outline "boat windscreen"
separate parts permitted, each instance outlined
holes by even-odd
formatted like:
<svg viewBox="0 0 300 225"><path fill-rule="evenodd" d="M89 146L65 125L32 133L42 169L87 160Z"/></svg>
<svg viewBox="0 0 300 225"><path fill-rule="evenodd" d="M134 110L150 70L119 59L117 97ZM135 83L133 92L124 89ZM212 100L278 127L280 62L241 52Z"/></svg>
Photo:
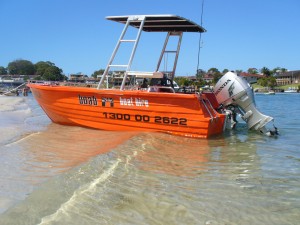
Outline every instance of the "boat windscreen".
<svg viewBox="0 0 300 225"><path fill-rule="evenodd" d="M127 20L130 19L130 25L134 27L139 28L143 18L145 18L145 22L143 27L143 31L152 32L203 32L207 31L204 28L197 24L185 18L175 15L135 15L137 16L131 15L133 16L110 16L106 17L106 19L126 24Z"/></svg>

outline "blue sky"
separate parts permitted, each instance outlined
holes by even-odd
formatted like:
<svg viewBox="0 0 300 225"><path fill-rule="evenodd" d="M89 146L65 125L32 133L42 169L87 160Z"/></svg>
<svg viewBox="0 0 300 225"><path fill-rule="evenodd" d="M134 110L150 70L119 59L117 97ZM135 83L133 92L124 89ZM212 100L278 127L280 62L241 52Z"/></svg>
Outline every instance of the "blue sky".
<svg viewBox="0 0 300 225"><path fill-rule="evenodd" d="M18 59L26 59L35 63L39 61L51 61L64 70L65 75L81 72L90 76L95 70L105 67L122 30L123 26L114 22L105 20L105 16L144 14L176 14L194 21L200 24L202 0L154 0L150 1L130 0L110 0L105 1L97 0L0 0L0 66L6 67L9 62ZM245 71L249 68L258 68L266 67L270 69L281 67L291 70L300 70L300 0L204 0L203 26L207 31L202 37L200 60L200 68L206 70L215 66L221 71L225 69L234 70L239 69ZM144 33L132 69L142 71L154 71L163 43L165 35ZM197 68L197 58L199 34L193 33L184 34L176 75L194 75ZM124 60L121 64L128 64ZM120 57L120 62L124 59Z"/></svg>

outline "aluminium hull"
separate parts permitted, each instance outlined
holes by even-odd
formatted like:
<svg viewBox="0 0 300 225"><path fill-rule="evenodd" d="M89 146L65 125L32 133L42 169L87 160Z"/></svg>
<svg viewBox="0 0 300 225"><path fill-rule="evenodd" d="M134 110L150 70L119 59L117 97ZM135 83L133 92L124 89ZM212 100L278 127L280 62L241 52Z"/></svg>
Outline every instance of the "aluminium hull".
<svg viewBox="0 0 300 225"><path fill-rule="evenodd" d="M56 123L66 125L74 125L88 127L98 129L116 131L134 131L161 132L192 137L205 138L222 133L224 126L226 116L215 111L212 106L201 99L200 95L194 94L163 93L157 92L150 92L135 90L131 90L97 89L81 87L57 86L34 84L28 84L36 100L51 120Z"/></svg>

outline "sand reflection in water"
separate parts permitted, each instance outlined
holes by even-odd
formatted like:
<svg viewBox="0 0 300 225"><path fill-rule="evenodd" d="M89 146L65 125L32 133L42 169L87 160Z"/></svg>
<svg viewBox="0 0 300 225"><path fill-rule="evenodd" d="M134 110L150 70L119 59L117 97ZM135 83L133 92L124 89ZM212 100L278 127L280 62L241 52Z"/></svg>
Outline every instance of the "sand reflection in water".
<svg viewBox="0 0 300 225"><path fill-rule="evenodd" d="M30 136L23 141L18 143L24 149L23 153L28 159L27 164L33 164L38 163L41 168L44 164L46 169L57 169L63 172L68 169L76 166L84 162L86 162L93 157L100 154L104 154L135 135L135 133L127 132L113 132L89 129L80 127L63 126L55 124L50 124L46 131L38 133ZM31 169L28 165L27 169Z"/></svg>

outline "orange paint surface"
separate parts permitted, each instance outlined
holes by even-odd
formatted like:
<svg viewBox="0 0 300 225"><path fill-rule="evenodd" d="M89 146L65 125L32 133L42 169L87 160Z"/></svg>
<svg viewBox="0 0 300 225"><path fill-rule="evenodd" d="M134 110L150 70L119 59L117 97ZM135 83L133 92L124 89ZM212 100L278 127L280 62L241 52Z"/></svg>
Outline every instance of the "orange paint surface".
<svg viewBox="0 0 300 225"><path fill-rule="evenodd" d="M167 93L157 92L149 92L137 90L131 90L97 89L81 87L57 86L34 84L28 84L36 100L48 116L52 121L59 124L81 126L105 130L118 131L140 131L161 132L192 137L205 138L222 133L226 116L215 111L204 95L194 94Z"/></svg>

